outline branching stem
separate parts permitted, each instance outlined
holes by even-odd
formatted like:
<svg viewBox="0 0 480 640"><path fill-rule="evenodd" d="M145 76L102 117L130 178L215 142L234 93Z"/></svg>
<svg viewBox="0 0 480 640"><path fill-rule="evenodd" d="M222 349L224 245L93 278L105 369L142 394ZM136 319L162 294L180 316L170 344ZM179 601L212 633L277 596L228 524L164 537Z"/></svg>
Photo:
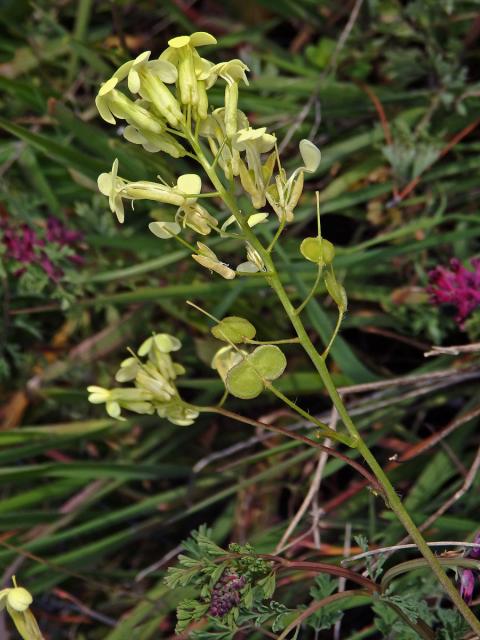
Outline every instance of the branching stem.
<svg viewBox="0 0 480 640"><path fill-rule="evenodd" d="M324 359L316 349L290 300L277 272L271 255L251 229L239 209L235 197L232 192L226 190L221 180L206 158L197 140L187 131L189 141L201 164L214 186L242 229L245 239L259 252L269 273L266 279L276 294L296 332L302 346L318 373L340 417L351 436L353 442L373 472L382 488L382 493L387 505L395 514L418 547L420 552L455 606L476 634L480 638L480 622L464 601L456 587L447 575L437 558L432 552L402 502L386 474L365 442L351 418L334 384Z"/></svg>

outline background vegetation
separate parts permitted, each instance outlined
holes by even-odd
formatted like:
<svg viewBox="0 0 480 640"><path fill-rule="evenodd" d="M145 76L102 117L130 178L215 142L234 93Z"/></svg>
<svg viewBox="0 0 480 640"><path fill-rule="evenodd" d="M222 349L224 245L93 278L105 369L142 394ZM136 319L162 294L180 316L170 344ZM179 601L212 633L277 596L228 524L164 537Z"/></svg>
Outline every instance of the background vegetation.
<svg viewBox="0 0 480 640"><path fill-rule="evenodd" d="M129 147L100 121L93 103L99 84L122 62L147 49L158 55L172 36L206 29L219 39L218 60L240 56L252 71L240 105L257 124L274 130L285 154L296 157L298 139L308 137L322 148L323 159L284 242L283 262L299 301L316 276L297 251L301 238L315 233L314 190L320 190L323 235L339 247L336 265L343 271L351 305L329 363L364 433L429 540L471 540L477 530L479 505L478 362L474 348L423 356L433 346L464 345L479 339L480 323L474 311L460 327L451 308L430 303L427 272L455 257L467 265L479 252L480 220L478 209L480 3L476 0L360 0L338 3L333 0L139 1L4 0L0 7L0 100L2 115L0 121L0 277L2 293L0 363L2 402L0 409L0 566L5 584L14 572L35 596L34 610L47 639L110 640L174 637L174 609L181 594L171 594L162 579L190 531L207 521L218 543L249 541L264 554L291 543L284 557L334 562L360 551L357 535L366 537L371 547L398 544L405 532L350 468L303 445L219 418L202 419L187 429L147 416L116 423L86 401L87 384L108 384L128 345L136 347L153 331L173 333L183 341L184 395L204 404L218 400L223 386L208 364L215 347L205 318L184 304L188 297L217 315L247 316L259 330L259 338L280 339L291 332L260 279L221 280L198 271L177 244L159 241L146 228L156 211L138 205L121 227L96 189L96 177L118 157L132 179L174 176L170 159ZM336 631L323 631L320 623L303 632L305 638L410 638L379 606L374 616L367 608L346 612ZM308 362L288 347L290 367L278 386L327 421L331 409ZM435 623L445 638L463 637L427 573L419 572L397 580L397 589L442 607ZM231 407L253 418L304 429L266 393L253 402L232 401ZM290 608L309 601L313 578L307 573L284 573L277 596ZM308 306L308 326L319 341L328 337L336 313L322 297ZM275 637L268 625L243 637ZM178 160L174 175L188 171L188 161ZM2 620L0 637L9 638L8 621ZM312 502L298 512L310 487Z"/></svg>

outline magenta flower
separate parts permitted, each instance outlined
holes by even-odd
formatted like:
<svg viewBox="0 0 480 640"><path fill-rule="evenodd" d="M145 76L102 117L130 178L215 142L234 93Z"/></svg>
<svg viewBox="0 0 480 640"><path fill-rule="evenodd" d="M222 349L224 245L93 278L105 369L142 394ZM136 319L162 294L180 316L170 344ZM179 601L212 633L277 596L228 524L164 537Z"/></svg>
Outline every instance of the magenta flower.
<svg viewBox="0 0 480 640"><path fill-rule="evenodd" d="M475 585L475 577L473 571L470 569L461 570L460 587L460 594L463 599L467 604L471 603L473 597L473 593Z"/></svg>
<svg viewBox="0 0 480 640"><path fill-rule="evenodd" d="M13 276L18 277L25 272L28 264L36 264L55 282L59 281L64 273L60 265L54 263L48 252L48 248L68 248L66 258L75 264L79 265L83 263L83 257L74 251L83 237L82 233L66 228L56 217L50 216L46 222L46 228L39 226L37 231L27 224L15 224L0 218L0 241L5 247L5 258L21 264L18 268L13 264Z"/></svg>
<svg viewBox="0 0 480 640"><path fill-rule="evenodd" d="M472 569L462 569L460 575L460 594L467 604L471 603L475 586L475 579L476 575ZM480 559L480 532L475 538L473 542L479 546L469 548L467 552L463 555L473 559Z"/></svg>
<svg viewBox="0 0 480 640"><path fill-rule="evenodd" d="M240 591L246 584L246 580L245 576L239 576L237 573L226 571L215 585L212 591L209 612L213 617L222 617L228 614L229 611L240 603L241 597Z"/></svg>
<svg viewBox="0 0 480 640"><path fill-rule="evenodd" d="M456 259L451 259L449 268L439 266L429 272L429 285L426 290L430 293L432 303L437 305L446 304L456 307L456 313L455 320L461 328L467 318L480 304L480 259L471 259L470 261L473 271L466 268Z"/></svg>
<svg viewBox="0 0 480 640"><path fill-rule="evenodd" d="M57 244L69 246L74 245L83 239L83 234L77 231L71 230L66 227L56 218L50 215L47 219L47 228L45 236L47 241L57 243Z"/></svg>

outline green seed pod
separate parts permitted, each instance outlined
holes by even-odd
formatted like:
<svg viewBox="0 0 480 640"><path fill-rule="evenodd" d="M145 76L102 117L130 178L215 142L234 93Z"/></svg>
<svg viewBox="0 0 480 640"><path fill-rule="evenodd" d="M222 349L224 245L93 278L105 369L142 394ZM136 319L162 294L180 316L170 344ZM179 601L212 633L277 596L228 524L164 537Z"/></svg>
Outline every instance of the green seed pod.
<svg viewBox="0 0 480 640"><path fill-rule="evenodd" d="M329 241L318 236L316 237L308 237L303 240L300 246L300 251L305 258L310 261L323 266L331 264L335 255L335 246Z"/></svg>
<svg viewBox="0 0 480 640"><path fill-rule="evenodd" d="M287 363L286 359L282 351L277 347L273 345L263 345L258 347L249 355L244 357L241 362L232 367L228 373L225 382L227 390L234 396L243 399L251 399L257 397L263 390L266 382L277 379L284 371Z"/></svg>
<svg viewBox="0 0 480 640"><path fill-rule="evenodd" d="M343 286L337 282L333 271L329 271L325 273L324 279L325 285L329 294L337 305L339 310L342 315L346 311L348 302L346 292Z"/></svg>
<svg viewBox="0 0 480 640"><path fill-rule="evenodd" d="M222 341L237 344L253 339L256 333L255 327L247 320L243 318L234 316L230 316L225 318L224 318L215 326L211 330L213 336Z"/></svg>
<svg viewBox="0 0 480 640"><path fill-rule="evenodd" d="M335 256L335 248L333 244L329 241L325 239L322 239L322 250L323 260L326 265L328 265L332 263Z"/></svg>

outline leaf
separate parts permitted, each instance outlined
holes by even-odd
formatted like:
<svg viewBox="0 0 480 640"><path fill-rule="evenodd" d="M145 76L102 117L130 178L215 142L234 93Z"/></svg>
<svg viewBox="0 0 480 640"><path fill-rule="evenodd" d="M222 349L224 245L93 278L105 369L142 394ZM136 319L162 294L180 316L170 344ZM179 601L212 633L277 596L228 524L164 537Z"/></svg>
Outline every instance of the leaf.
<svg viewBox="0 0 480 640"><path fill-rule="evenodd" d="M93 157L85 155L78 150L71 147L67 144L62 144L51 139L43 135L35 133L10 122L4 118L0 118L0 126L13 135L23 140L53 159L69 167L72 167L84 173L88 176L101 172L104 167L102 162Z"/></svg>
<svg viewBox="0 0 480 640"><path fill-rule="evenodd" d="M263 597L266 599L270 599L273 595L275 591L276 585L276 578L275 573L271 572L268 576L258 582L258 585L262 587L263 591Z"/></svg>

